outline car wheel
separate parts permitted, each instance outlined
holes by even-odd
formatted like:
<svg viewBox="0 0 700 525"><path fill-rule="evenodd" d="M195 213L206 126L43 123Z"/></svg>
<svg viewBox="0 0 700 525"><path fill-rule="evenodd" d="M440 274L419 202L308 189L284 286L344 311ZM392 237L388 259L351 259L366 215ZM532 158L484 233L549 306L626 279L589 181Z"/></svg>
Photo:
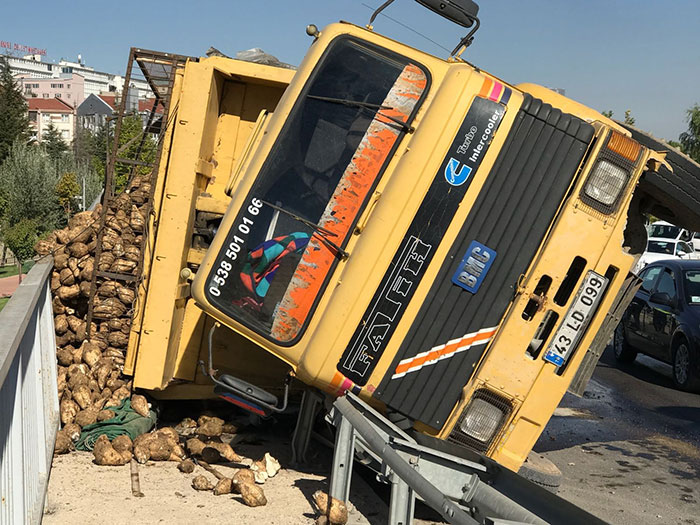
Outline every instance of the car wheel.
<svg viewBox="0 0 700 525"><path fill-rule="evenodd" d="M684 339L682 339L674 346L672 360L672 374L675 385L682 390L696 390L698 386L698 378L693 377L692 372L692 354L688 342Z"/></svg>
<svg viewBox="0 0 700 525"><path fill-rule="evenodd" d="M636 359L637 351L632 348L628 342L625 334L623 325L621 322L616 328L613 337L613 349L616 360L623 363L631 363Z"/></svg>

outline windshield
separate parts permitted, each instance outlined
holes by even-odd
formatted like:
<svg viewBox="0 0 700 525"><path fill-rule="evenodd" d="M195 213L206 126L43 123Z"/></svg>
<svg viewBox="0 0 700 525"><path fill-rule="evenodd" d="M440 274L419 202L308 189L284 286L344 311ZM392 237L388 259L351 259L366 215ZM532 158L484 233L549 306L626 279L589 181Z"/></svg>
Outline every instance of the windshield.
<svg viewBox="0 0 700 525"><path fill-rule="evenodd" d="M700 270L688 270L684 272L684 283L685 295L687 304L698 306L700 306Z"/></svg>
<svg viewBox="0 0 700 525"><path fill-rule="evenodd" d="M655 237L672 239L676 239L681 232L681 228L671 225L653 224L650 230L649 237Z"/></svg>
<svg viewBox="0 0 700 525"><path fill-rule="evenodd" d="M673 255L675 246L675 242L657 241L648 241L647 251L653 253L657 253Z"/></svg>
<svg viewBox="0 0 700 525"><path fill-rule="evenodd" d="M399 140L410 129L408 124L424 95L428 80L427 72L405 58L370 44L346 37L337 39L331 44L302 91L239 213L207 280L206 291L209 301L228 315L277 342L289 344L300 336L334 264L347 255L343 249L357 219Z"/></svg>

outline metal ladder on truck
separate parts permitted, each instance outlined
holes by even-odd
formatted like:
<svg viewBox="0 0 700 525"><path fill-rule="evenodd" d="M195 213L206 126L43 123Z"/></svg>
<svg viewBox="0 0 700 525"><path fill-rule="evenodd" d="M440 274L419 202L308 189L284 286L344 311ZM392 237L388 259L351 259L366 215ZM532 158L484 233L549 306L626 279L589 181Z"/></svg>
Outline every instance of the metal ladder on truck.
<svg viewBox="0 0 700 525"><path fill-rule="evenodd" d="M348 502L353 464L356 457L379 473L378 480L392 485L388 521L390 525L408 525L412 523L415 501L417 497L441 514L448 523L471 525L542 524L591 525L605 523L592 515L479 454L421 434L409 435L350 392L336 400L328 417L337 428L329 492L330 496L344 502Z"/></svg>

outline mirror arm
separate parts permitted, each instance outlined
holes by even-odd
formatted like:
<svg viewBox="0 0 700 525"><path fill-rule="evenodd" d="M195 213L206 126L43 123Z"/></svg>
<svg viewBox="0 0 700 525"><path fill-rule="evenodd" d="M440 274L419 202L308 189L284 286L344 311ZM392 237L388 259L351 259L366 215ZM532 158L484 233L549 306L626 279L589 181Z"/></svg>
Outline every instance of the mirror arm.
<svg viewBox="0 0 700 525"><path fill-rule="evenodd" d="M451 53L451 57L457 55L461 55L464 51L473 41L475 32L479 29L480 21L478 17L474 16L475 17L469 17L474 21L474 26L468 34L463 38L462 38L458 44Z"/></svg>
<svg viewBox="0 0 700 525"><path fill-rule="evenodd" d="M371 29L374 21L380 12L384 10L387 7L395 1L393 0L387 0L380 6L375 10L370 19L368 25L367 24L368 29Z"/></svg>

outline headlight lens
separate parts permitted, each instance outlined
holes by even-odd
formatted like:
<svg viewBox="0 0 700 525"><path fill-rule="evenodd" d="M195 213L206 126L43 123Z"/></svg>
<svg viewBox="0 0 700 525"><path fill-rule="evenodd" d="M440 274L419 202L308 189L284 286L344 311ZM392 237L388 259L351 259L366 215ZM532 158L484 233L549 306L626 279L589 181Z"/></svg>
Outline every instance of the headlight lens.
<svg viewBox="0 0 700 525"><path fill-rule="evenodd" d="M615 202L626 185L628 177L627 171L606 160L600 160L589 177L584 190L585 195L606 206L612 206Z"/></svg>
<svg viewBox="0 0 700 525"><path fill-rule="evenodd" d="M483 443L489 442L500 428L504 414L499 408L480 398L473 398L464 415L460 424L460 430L465 434Z"/></svg>

